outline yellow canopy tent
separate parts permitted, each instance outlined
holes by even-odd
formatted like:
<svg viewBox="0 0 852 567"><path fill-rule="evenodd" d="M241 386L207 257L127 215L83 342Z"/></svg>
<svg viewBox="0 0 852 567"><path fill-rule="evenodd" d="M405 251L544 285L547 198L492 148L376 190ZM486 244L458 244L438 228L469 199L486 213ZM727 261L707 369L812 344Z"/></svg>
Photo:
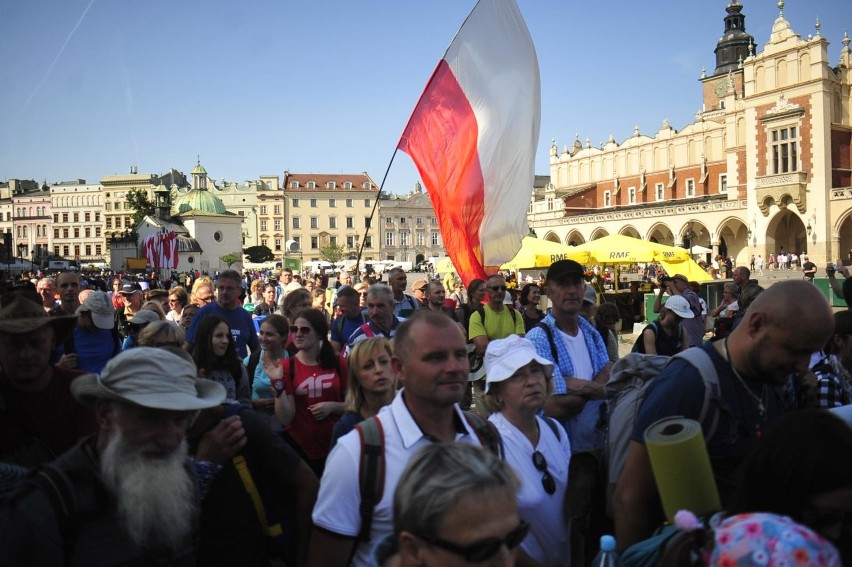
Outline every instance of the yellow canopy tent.
<svg viewBox="0 0 852 567"><path fill-rule="evenodd" d="M614 234L572 248L577 253L587 252L589 256L586 264L605 264L644 263L656 261L682 262L690 259L690 254L688 250L664 245L623 235Z"/></svg>
<svg viewBox="0 0 852 567"><path fill-rule="evenodd" d="M673 276L677 274L682 274L690 281L702 282L714 280L714 279L693 260L690 259L682 262L668 262L664 260L660 260L660 264L666 271L669 276Z"/></svg>
<svg viewBox="0 0 852 567"><path fill-rule="evenodd" d="M528 236L523 238L521 248L514 258L500 266L500 270L518 270L536 268L546 268L558 260L569 259L585 264L589 254L582 252L576 252L576 247L564 245L559 243Z"/></svg>

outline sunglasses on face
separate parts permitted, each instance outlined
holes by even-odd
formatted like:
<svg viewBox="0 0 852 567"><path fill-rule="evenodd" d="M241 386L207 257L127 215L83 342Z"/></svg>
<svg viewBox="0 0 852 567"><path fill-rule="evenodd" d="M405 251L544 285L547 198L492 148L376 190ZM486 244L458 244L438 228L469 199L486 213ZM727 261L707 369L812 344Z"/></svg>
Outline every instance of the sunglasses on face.
<svg viewBox="0 0 852 567"><path fill-rule="evenodd" d="M310 334L313 328L309 327L289 326L289 330L293 335L302 334Z"/></svg>
<svg viewBox="0 0 852 567"><path fill-rule="evenodd" d="M461 545L435 537L416 536L421 540L462 557L466 561L470 563L477 563L488 560L496 555L504 545L510 550L517 548L523 541L529 530L529 524L523 521L503 538L488 538L466 545Z"/></svg>
<svg viewBox="0 0 852 567"><path fill-rule="evenodd" d="M548 471L546 459L542 453L536 450L532 455L532 460L535 467L538 471L543 473L542 480L542 485L545 491L549 495L555 494L556 489L555 481L552 476Z"/></svg>
<svg viewBox="0 0 852 567"><path fill-rule="evenodd" d="M205 298L197 297L197 300L205 303L209 303L212 302L213 298L214 297L211 296L207 297L203 297Z"/></svg>
<svg viewBox="0 0 852 567"><path fill-rule="evenodd" d="M489 286L488 289L493 290L491 291L498 292L503 291L504 293L507 289L507 286Z"/></svg>

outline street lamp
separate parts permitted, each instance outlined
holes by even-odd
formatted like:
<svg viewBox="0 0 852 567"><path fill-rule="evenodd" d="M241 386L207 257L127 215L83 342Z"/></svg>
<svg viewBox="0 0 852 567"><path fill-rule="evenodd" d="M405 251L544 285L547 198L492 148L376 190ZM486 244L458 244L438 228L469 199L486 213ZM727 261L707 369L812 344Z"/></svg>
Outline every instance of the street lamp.
<svg viewBox="0 0 852 567"><path fill-rule="evenodd" d="M28 246L24 243L18 243L17 245L18 253L18 257L21 261L23 264L23 257L26 251L27 247Z"/></svg>

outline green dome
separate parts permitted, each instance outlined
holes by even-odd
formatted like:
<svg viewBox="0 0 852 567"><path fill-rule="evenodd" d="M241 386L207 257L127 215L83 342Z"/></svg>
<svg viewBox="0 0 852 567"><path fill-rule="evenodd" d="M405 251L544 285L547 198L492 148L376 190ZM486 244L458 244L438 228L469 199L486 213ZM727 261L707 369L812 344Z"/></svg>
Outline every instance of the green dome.
<svg viewBox="0 0 852 567"><path fill-rule="evenodd" d="M206 175L207 173L205 168L199 163L192 169L191 174L202 174Z"/></svg>
<svg viewBox="0 0 852 567"><path fill-rule="evenodd" d="M177 198L172 206L172 214L179 214L188 212L192 210L196 210L207 213L211 213L225 215L227 211L223 201L208 191L203 189L193 189Z"/></svg>

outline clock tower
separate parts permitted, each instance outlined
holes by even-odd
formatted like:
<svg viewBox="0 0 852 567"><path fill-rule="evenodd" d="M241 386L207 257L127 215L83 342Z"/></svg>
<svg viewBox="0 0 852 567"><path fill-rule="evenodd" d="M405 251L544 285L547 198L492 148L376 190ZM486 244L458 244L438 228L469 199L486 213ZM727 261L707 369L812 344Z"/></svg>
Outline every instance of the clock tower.
<svg viewBox="0 0 852 567"><path fill-rule="evenodd" d="M726 8L727 14L724 20L725 24L725 30L723 35L719 40L715 49L716 61L716 66L713 76L719 76L726 74L730 71L736 71L740 64L749 54L749 47L753 42L753 37L745 31L745 17L741 12L743 7L737 0L733 0Z"/></svg>

